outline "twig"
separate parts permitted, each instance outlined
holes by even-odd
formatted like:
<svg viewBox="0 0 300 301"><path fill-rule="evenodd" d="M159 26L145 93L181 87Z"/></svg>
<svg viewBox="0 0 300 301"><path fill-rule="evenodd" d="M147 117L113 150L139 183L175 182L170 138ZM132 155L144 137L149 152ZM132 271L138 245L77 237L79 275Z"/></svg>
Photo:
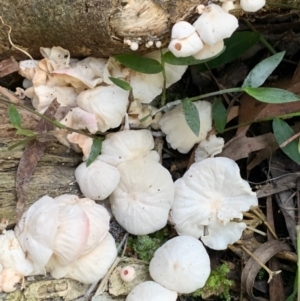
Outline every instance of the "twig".
<svg viewBox="0 0 300 301"><path fill-rule="evenodd" d="M290 143L296 139L300 137L300 132L296 134L289 138L278 146L281 148L283 148Z"/></svg>

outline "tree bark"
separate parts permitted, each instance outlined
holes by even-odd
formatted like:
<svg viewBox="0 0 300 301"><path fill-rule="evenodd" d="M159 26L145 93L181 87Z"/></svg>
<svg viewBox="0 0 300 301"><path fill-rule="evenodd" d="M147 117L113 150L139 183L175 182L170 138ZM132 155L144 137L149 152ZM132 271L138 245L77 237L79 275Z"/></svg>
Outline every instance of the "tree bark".
<svg viewBox="0 0 300 301"><path fill-rule="evenodd" d="M11 38L15 44L28 52L35 58L40 58L39 47L45 47L60 46L71 51L71 56L76 58L88 56L105 57L129 51L129 47L124 45L123 38L138 39L142 50L147 49L144 45L147 40L162 41L166 45L171 26L177 20L191 14L197 5L206 1L192 0L178 0L174 1L166 0L62 0L0 0L0 13L5 23L12 27ZM0 59L6 59L13 55L17 59L24 59L24 54L11 48L7 36L8 27L0 26Z"/></svg>
<svg viewBox="0 0 300 301"><path fill-rule="evenodd" d="M206 4L209 0L54 0L0 0L0 13L5 23L12 27L11 38L15 45L25 50L38 60L41 56L39 51L40 47L60 46L69 50L72 57L79 58L88 56L105 57L131 51L123 42L124 38L138 41L140 45L139 51L146 51L145 43L150 40L162 42L162 46L167 46L172 25L177 21L182 19L190 21L196 18L195 7L201 3ZM292 6L297 7L299 0L268 0L265 9L250 15L251 19L258 18L274 13L279 14L290 11ZM23 53L12 48L7 37L8 28L0 25L0 60L7 59L13 55L17 60L27 58ZM278 9L278 6L272 6L273 3L286 5L287 9ZM235 14L240 16L242 12L237 10Z"/></svg>

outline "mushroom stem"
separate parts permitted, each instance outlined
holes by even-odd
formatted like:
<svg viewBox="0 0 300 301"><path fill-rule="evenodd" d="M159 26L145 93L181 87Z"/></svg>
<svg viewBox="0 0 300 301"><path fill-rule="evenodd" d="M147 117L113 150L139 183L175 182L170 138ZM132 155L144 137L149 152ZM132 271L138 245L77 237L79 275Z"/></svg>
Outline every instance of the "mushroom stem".
<svg viewBox="0 0 300 301"><path fill-rule="evenodd" d="M243 246L241 246L242 249L257 262L260 266L266 270L269 275L268 283L272 280L274 276L282 272L281 271L281 270L276 271L272 271L257 257L245 247Z"/></svg>
<svg viewBox="0 0 300 301"><path fill-rule="evenodd" d="M263 236L266 236L267 234L265 232L261 231L249 226L246 227L246 228Z"/></svg>

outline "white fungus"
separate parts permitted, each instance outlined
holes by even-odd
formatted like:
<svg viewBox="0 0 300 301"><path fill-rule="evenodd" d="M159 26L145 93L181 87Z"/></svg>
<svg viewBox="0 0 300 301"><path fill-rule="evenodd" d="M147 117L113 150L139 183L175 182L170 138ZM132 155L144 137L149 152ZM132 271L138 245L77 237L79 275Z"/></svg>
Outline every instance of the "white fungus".
<svg viewBox="0 0 300 301"><path fill-rule="evenodd" d="M134 267L132 266L126 266L121 269L120 274L121 279L125 282L130 282L135 279L136 275L136 272Z"/></svg>
<svg viewBox="0 0 300 301"><path fill-rule="evenodd" d="M204 286L210 273L210 260L207 252L202 243L196 238L189 236L179 236L168 241L159 248L156 251L150 263L149 269L151 277L158 283L165 287L178 293L189 294Z"/></svg>
<svg viewBox="0 0 300 301"><path fill-rule="evenodd" d="M258 202L256 195L251 189L248 183L241 178L238 165L232 160L224 157L218 157L216 158L209 158L197 163L194 163L182 178L178 179L175 183L175 196L171 211L171 217L176 226L174 226L179 235L189 235L202 240L204 244L213 249L219 250L226 249L228 244L236 242L241 236L246 224L242 222L235 222L234 219L242 219L244 212L249 210L251 206L257 206Z"/></svg>
<svg viewBox="0 0 300 301"><path fill-rule="evenodd" d="M247 12L255 12L259 10L266 5L266 0L240 0L240 4L242 9Z"/></svg>

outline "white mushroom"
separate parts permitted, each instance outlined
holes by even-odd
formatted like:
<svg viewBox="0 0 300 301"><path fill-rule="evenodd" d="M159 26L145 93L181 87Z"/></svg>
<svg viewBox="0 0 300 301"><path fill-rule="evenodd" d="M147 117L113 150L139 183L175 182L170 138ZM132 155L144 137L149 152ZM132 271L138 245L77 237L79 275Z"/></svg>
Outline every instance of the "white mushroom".
<svg viewBox="0 0 300 301"><path fill-rule="evenodd" d="M177 293L173 291L167 289L155 282L151 281L147 281L141 283L135 287L133 289L129 294L126 299L126 301L156 301L160 300L167 301L176 301L177 299Z"/></svg>
<svg viewBox="0 0 300 301"><path fill-rule="evenodd" d="M240 4L242 9L247 12L255 12L259 10L266 5L266 0L240 0Z"/></svg>
<svg viewBox="0 0 300 301"><path fill-rule="evenodd" d="M216 137L216 135L211 135L208 139L201 142L199 144L195 151L195 162L199 162L209 157L213 157L218 154L221 153L224 145L224 139L219 137Z"/></svg>
<svg viewBox="0 0 300 301"><path fill-rule="evenodd" d="M16 290L15 284L19 283L21 281L22 277L23 276L14 270L15 269L9 268L4 268L3 270L0 264L0 292L3 292L1 291L8 293L12 292Z"/></svg>
<svg viewBox="0 0 300 301"><path fill-rule="evenodd" d="M52 66L53 70L63 69L69 66L70 58L70 52L67 50L63 48L58 46L55 46L51 48L40 47L40 51L41 53L44 58L48 59Z"/></svg>
<svg viewBox="0 0 300 301"><path fill-rule="evenodd" d="M211 104L206 101L198 101L194 103L199 113L200 119L200 131L198 137L194 134L188 125L185 119L183 112L182 105L179 105L172 110L166 113L162 117L159 122L162 131L167 135L166 139L171 145L172 149L178 149L179 152L183 153L187 153L195 144L205 140L207 133L211 130L212 126L211 108Z"/></svg>
<svg viewBox="0 0 300 301"><path fill-rule="evenodd" d="M119 224L128 232L135 235L143 235L152 233L162 228L166 225L170 208L173 201L174 191L173 182L169 171L156 162L143 159L139 159L134 161L120 164L118 167L121 177L120 181L117 187L111 195L109 199L111 204L112 212Z"/></svg>
<svg viewBox="0 0 300 301"><path fill-rule="evenodd" d="M224 41L222 40L213 45L204 44L203 48L197 53L193 55L194 58L198 60L204 60L215 56L223 50L224 46Z"/></svg>
<svg viewBox="0 0 300 301"><path fill-rule="evenodd" d="M116 187L119 182L120 178L120 174L117 168L98 159L93 162L87 167L85 162L81 163L75 170L75 177L78 184L82 192L85 196L94 200L103 200L107 198L112 192Z"/></svg>
<svg viewBox="0 0 300 301"><path fill-rule="evenodd" d="M120 274L121 279L125 282L130 282L135 279L136 275L136 272L134 267L132 266L126 266L121 269Z"/></svg>
<svg viewBox="0 0 300 301"><path fill-rule="evenodd" d="M157 162L159 161L159 157L154 154L153 155L154 151L150 151L154 148L154 140L149 130L125 130L119 132L108 134L102 144L101 154L98 158L103 161L116 167L120 164L124 162L128 162L132 161L149 156L152 152L152 154L150 158L155 160Z"/></svg>
<svg viewBox="0 0 300 301"><path fill-rule="evenodd" d="M189 23L185 21L180 21L173 26L172 31L171 41L168 47L171 52L177 57L185 57L193 55L200 51L203 47L203 44L199 36L196 31L195 27L194 27Z"/></svg>
<svg viewBox="0 0 300 301"><path fill-rule="evenodd" d="M178 293L189 294L204 286L210 274L210 260L207 251L199 240L189 236L179 236L168 241L159 248L156 251L150 263L149 269L151 277L158 283L165 287Z"/></svg>
<svg viewBox="0 0 300 301"><path fill-rule="evenodd" d="M205 8L203 12L197 20L193 25L196 29L201 39L204 43L209 45L213 45L222 40L231 36L233 32L237 29L238 25L238 21L236 17L230 14L225 12L221 7L215 4L210 4Z"/></svg>
<svg viewBox="0 0 300 301"><path fill-rule="evenodd" d="M248 211L251 206L257 206L258 202L256 195L251 189L248 183L241 178L238 165L232 160L224 157L219 157L215 158L209 158L197 163L193 164L183 177L175 182L175 196L171 212L172 219L175 224L176 231L181 235L189 235L197 238L201 237L203 243L213 249L219 250L227 248L227 245L236 242L241 236L247 224L240 222L233 222L234 219L242 219L243 215L242 212Z"/></svg>
<svg viewBox="0 0 300 301"><path fill-rule="evenodd" d="M221 1L223 2L222 6L221 6L224 11L228 13L231 9L232 10L236 9L236 7L233 1Z"/></svg>
<svg viewBox="0 0 300 301"><path fill-rule="evenodd" d="M97 120L98 128L100 131L104 132L109 129L114 128L120 125L122 120L126 113L129 92L122 89L114 85L112 86L101 86L81 92L77 98L77 105L86 111L95 114Z"/></svg>

